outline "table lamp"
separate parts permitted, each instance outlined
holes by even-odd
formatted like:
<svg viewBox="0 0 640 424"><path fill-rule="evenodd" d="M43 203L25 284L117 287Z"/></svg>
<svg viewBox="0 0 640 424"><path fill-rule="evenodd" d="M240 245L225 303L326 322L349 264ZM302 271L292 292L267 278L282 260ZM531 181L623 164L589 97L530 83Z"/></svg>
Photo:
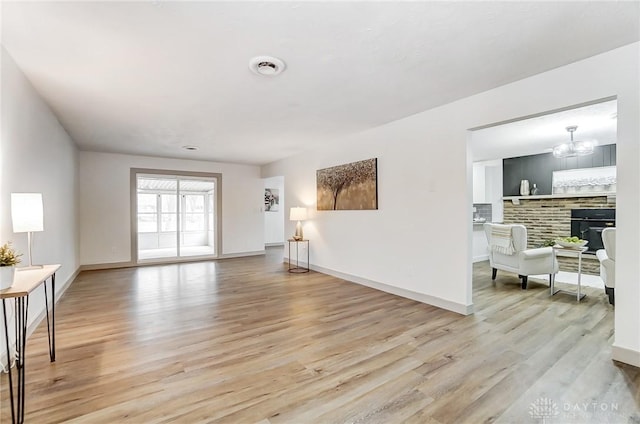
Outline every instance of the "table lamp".
<svg viewBox="0 0 640 424"><path fill-rule="evenodd" d="M32 264L32 233L38 231L43 231L43 202L41 193L11 193L11 211L13 227L13 233L27 232L28 238L28 258L29 264L28 268L41 268Z"/></svg>
<svg viewBox="0 0 640 424"><path fill-rule="evenodd" d="M297 221L295 234L293 237L294 240L303 240L303 233L301 221L306 220L307 218L307 209L303 207L292 207L290 210L290 221Z"/></svg>

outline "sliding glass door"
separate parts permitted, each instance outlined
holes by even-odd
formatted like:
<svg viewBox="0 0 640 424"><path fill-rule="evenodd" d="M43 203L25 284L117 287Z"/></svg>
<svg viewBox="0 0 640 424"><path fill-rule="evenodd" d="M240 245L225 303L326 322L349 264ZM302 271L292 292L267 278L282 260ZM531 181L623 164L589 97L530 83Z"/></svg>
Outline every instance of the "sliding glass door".
<svg viewBox="0 0 640 424"><path fill-rule="evenodd" d="M135 172L135 243L138 263L176 260L182 258L205 257L217 257L219 249L218 218L219 176L202 176L157 174L150 172Z"/></svg>

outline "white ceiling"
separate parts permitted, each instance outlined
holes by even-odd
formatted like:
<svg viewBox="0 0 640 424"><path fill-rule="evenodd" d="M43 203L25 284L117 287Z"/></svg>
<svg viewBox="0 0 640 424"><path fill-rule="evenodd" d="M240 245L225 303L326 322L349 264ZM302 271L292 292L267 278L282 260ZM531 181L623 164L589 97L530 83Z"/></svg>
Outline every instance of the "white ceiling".
<svg viewBox="0 0 640 424"><path fill-rule="evenodd" d="M474 161L483 161L551 152L553 147L570 141L570 135L565 128L569 126L579 126L574 134L574 140L592 141L599 145L613 144L617 142L617 100L608 101L509 123L479 130L473 131L471 140L472 156Z"/></svg>
<svg viewBox="0 0 640 424"><path fill-rule="evenodd" d="M2 18L2 43L50 106L81 149L258 164L267 163L446 103L625 45L639 40L639 2L167 2L4 2ZM249 72L248 61L256 55L273 55L285 61L287 70L273 79ZM181 150L182 145L199 145L197 152Z"/></svg>

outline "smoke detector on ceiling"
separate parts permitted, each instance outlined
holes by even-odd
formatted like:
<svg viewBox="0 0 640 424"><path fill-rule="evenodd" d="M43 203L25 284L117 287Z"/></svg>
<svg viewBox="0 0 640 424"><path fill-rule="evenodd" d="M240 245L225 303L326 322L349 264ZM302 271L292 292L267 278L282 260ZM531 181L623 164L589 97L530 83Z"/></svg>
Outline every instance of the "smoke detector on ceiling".
<svg viewBox="0 0 640 424"><path fill-rule="evenodd" d="M259 56L250 60L249 65L250 70L258 75L269 76L275 76L279 74L285 70L285 65L283 61L277 58L272 57L268 56Z"/></svg>

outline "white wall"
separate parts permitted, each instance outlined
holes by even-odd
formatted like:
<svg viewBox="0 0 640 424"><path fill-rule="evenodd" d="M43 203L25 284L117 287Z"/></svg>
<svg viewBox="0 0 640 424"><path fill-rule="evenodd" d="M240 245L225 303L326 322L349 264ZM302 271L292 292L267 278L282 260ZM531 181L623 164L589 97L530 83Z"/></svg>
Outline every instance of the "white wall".
<svg viewBox="0 0 640 424"><path fill-rule="evenodd" d="M616 95L618 99L618 173L617 224L620 228L617 284L614 357L640 365L640 266L637 260L640 255L640 217L639 191L640 181L638 55L640 45L636 43L394 122L340 141L329 140L326 148L263 166L263 176L284 175L286 182L286 208L300 202L312 207L310 219L305 225L305 235L311 239L312 266L349 276L354 280L462 312L472 310L471 269L472 224L470 219L472 203L472 166L467 146L471 137L468 129ZM373 157L378 157L379 211L315 212L315 171L320 168Z"/></svg>
<svg viewBox="0 0 640 424"><path fill-rule="evenodd" d="M497 160L486 166L485 171L486 198L488 202L492 204L492 222L503 222L503 212L504 210L502 196L503 198L503 175L502 160Z"/></svg>
<svg viewBox="0 0 640 424"><path fill-rule="evenodd" d="M87 265L130 262L132 258L131 251L130 195L130 168L138 168L217 173L222 173L222 255L229 255L260 252L264 251L264 220L262 214L264 189L259 167L255 166L175 159L90 152L80 152L79 157L80 183L80 202L81 264Z"/></svg>
<svg viewBox="0 0 640 424"><path fill-rule="evenodd" d="M285 203L284 178L280 176L268 178L264 178L264 188L274 188L279 190L279 208L277 212L264 212L265 228L265 244L270 245L283 244L285 240L284 233L285 207Z"/></svg>
<svg viewBox="0 0 640 424"><path fill-rule="evenodd" d="M492 203L492 222L502 222L503 218L503 178L502 159L496 159L494 160L473 162L473 203Z"/></svg>
<svg viewBox="0 0 640 424"><path fill-rule="evenodd" d="M485 167L482 163L478 162L474 162L472 168L473 175L472 177L473 189L472 187L473 195L473 203L486 203L486 191L485 182L486 178L485 173Z"/></svg>
<svg viewBox="0 0 640 424"><path fill-rule="evenodd" d="M488 243L483 226L477 224L473 225L472 248L472 260L474 263L484 261L489 259L488 250Z"/></svg>
<svg viewBox="0 0 640 424"><path fill-rule="evenodd" d="M61 268L57 274L57 294L61 293L79 267L78 233L77 218L77 190L78 186L77 163L77 151L74 143L49 108L34 89L3 46L1 52L2 63L0 171L0 244L11 240L18 251L24 253L22 266L27 264L27 237L25 233L13 234L10 207L10 192L39 192L43 194L44 214L44 232L33 233L33 262L37 264L62 264ZM29 305L29 325L44 312L44 292L41 286L37 291L31 294ZM0 335L0 352L4 352L4 335Z"/></svg>

